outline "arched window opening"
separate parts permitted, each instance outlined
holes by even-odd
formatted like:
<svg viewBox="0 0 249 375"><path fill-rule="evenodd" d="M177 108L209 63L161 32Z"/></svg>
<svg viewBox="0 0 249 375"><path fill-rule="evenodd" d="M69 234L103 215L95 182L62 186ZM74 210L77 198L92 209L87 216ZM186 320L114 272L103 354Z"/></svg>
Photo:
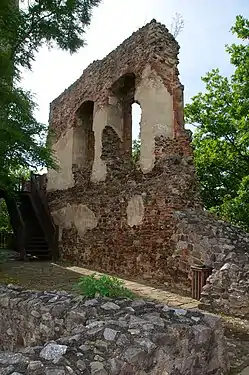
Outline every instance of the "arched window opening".
<svg viewBox="0 0 249 375"><path fill-rule="evenodd" d="M76 125L74 130L73 149L73 159L74 169L80 169L87 166L91 167L93 163L94 159L94 143L93 120L94 102L90 101L85 101L81 106L77 112L77 118Z"/></svg>
<svg viewBox="0 0 249 375"><path fill-rule="evenodd" d="M123 127L123 148L124 156L131 160L133 159L133 143L139 144L140 129L141 113L141 109L139 104L135 102L135 75L132 73L125 75L121 77L116 81L112 87L112 94L114 94L118 100L118 105L120 105L122 109Z"/></svg>

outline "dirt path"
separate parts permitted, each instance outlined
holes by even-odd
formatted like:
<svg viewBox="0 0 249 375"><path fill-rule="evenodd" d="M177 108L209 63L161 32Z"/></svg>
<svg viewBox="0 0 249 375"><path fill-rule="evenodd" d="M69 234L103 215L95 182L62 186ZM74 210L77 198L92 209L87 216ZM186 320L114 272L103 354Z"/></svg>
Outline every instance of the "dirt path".
<svg viewBox="0 0 249 375"><path fill-rule="evenodd" d="M72 288L74 284L78 281L80 275L72 271L67 270L52 263L48 262L37 262L33 261L27 262L14 261L10 261L0 265L0 283L13 283L22 285L26 288L33 290L35 289L42 290L64 290L72 293Z"/></svg>

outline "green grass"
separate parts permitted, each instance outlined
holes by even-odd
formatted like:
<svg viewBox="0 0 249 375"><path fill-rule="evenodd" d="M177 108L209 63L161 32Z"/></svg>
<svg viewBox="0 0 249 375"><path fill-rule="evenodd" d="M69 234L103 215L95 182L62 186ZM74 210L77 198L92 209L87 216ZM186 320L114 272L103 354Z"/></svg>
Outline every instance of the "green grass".
<svg viewBox="0 0 249 375"><path fill-rule="evenodd" d="M129 289L124 286L124 282L117 278L105 275L98 277L94 274L90 276L84 276L80 278L78 283L74 287L73 289L82 295L92 298L100 296L105 297L109 297L111 298L116 297L133 298L136 296Z"/></svg>

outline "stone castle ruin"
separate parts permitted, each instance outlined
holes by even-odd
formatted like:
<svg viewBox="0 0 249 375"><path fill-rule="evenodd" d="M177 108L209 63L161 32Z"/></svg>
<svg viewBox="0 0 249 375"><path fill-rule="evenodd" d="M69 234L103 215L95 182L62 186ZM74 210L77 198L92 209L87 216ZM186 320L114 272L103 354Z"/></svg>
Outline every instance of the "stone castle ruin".
<svg viewBox="0 0 249 375"><path fill-rule="evenodd" d="M204 264L213 268L213 272L203 293L202 305L214 309L249 317L249 273L248 248L249 236L210 216L203 209L199 196L189 137L184 127L183 104L183 87L179 81L177 68L179 45L165 27L153 20L136 32L102 60L93 62L83 73L81 77L51 103L50 122L53 149L59 165L59 171L49 170L47 188L49 204L54 220L60 229L60 253L63 258L96 270L163 283L169 282L190 288L190 266ZM131 108L133 103L138 103L142 110L140 127L141 145L139 161L135 163L132 158L132 113Z"/></svg>

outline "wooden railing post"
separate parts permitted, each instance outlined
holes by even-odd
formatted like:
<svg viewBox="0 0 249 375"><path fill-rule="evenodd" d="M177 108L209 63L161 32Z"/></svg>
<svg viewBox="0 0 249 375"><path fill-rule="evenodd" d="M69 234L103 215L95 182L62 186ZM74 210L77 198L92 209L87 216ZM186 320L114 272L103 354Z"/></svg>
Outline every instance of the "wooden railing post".
<svg viewBox="0 0 249 375"><path fill-rule="evenodd" d="M58 260L59 256L58 240L59 234L59 228L56 224L55 226L54 239L53 256L52 254L53 260L53 262L56 262Z"/></svg>
<svg viewBox="0 0 249 375"><path fill-rule="evenodd" d="M17 233L17 251L19 252L20 256L20 260L25 260L25 254L26 256L25 247L25 232L20 226Z"/></svg>

